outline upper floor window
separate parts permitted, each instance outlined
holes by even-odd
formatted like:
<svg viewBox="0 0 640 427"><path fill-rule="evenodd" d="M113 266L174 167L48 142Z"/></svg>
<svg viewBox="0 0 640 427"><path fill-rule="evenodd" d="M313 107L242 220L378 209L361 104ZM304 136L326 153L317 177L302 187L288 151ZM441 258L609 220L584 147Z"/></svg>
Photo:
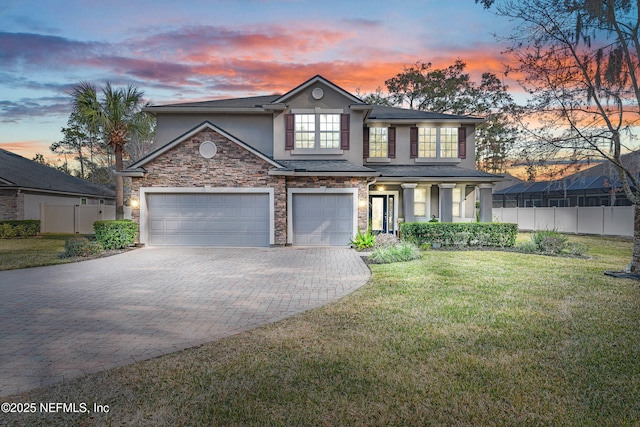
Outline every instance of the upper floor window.
<svg viewBox="0 0 640 427"><path fill-rule="evenodd" d="M295 114L295 149L308 148L315 148L315 131L316 127L315 125L316 119L314 114Z"/></svg>
<svg viewBox="0 0 640 427"><path fill-rule="evenodd" d="M434 158L438 157L443 158L454 158L458 157L458 128L453 128L418 127L418 157Z"/></svg>
<svg viewBox="0 0 640 427"><path fill-rule="evenodd" d="M349 114L344 114L329 112L317 112L313 113L301 112L303 113L285 114L286 133L285 131L285 150L308 150L349 149Z"/></svg>
<svg viewBox="0 0 640 427"><path fill-rule="evenodd" d="M327 148L332 148L336 149L340 147L340 114L319 114L320 131L320 148L324 149Z"/></svg>
<svg viewBox="0 0 640 427"><path fill-rule="evenodd" d="M375 158L386 158L388 155L388 128L369 128L369 153L368 157Z"/></svg>
<svg viewBox="0 0 640 427"><path fill-rule="evenodd" d="M396 156L396 127L370 127L363 130L363 157L372 161L388 161Z"/></svg>
<svg viewBox="0 0 640 427"><path fill-rule="evenodd" d="M418 157L436 157L437 149L437 143L436 128L430 128L422 127L418 129Z"/></svg>
<svg viewBox="0 0 640 427"><path fill-rule="evenodd" d="M462 127L458 128L452 127L413 127L411 130L411 145L410 154L411 158L440 158L445 159L462 158L466 158L466 128Z"/></svg>
<svg viewBox="0 0 640 427"><path fill-rule="evenodd" d="M454 158L458 157L458 128L440 128L440 158Z"/></svg>

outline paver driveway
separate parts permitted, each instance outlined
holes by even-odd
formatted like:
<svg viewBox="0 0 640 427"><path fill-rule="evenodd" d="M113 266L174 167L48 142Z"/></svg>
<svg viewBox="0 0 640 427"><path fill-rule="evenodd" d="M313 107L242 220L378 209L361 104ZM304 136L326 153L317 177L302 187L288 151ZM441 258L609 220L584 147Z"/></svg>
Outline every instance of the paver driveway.
<svg viewBox="0 0 640 427"><path fill-rule="evenodd" d="M341 248L145 248L106 258L78 263L21 270L0 271L0 397L74 378L90 373L158 356L211 341L275 321L337 299L365 284L370 276L369 270L355 251Z"/></svg>

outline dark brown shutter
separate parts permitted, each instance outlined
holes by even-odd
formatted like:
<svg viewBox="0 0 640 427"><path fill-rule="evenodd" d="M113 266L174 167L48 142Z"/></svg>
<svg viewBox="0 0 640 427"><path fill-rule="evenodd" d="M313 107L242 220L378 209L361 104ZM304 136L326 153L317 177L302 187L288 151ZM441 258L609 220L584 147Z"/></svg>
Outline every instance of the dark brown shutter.
<svg viewBox="0 0 640 427"><path fill-rule="evenodd" d="M418 158L418 127L411 127L410 130L410 158Z"/></svg>
<svg viewBox="0 0 640 427"><path fill-rule="evenodd" d="M392 159L396 158L396 128L394 127L389 127L388 130L388 157Z"/></svg>
<svg viewBox="0 0 640 427"><path fill-rule="evenodd" d="M349 150L350 146L350 142L349 138L350 134L350 114L341 114L340 121L340 148L343 150Z"/></svg>
<svg viewBox="0 0 640 427"><path fill-rule="evenodd" d="M294 114L285 114L285 150L294 150L295 146L295 118Z"/></svg>
<svg viewBox="0 0 640 427"><path fill-rule="evenodd" d="M369 157L369 128L364 126L363 131L363 158L365 158L365 159Z"/></svg>
<svg viewBox="0 0 640 427"><path fill-rule="evenodd" d="M466 159L466 127L462 127L458 128L458 157L462 159Z"/></svg>

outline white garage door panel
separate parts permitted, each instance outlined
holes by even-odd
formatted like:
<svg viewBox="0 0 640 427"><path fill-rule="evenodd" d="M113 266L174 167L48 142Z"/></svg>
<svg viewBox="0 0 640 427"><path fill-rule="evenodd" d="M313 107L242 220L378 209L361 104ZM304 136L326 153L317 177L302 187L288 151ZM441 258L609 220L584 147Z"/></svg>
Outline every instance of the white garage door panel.
<svg viewBox="0 0 640 427"><path fill-rule="evenodd" d="M217 246L268 246L270 242L269 213L269 195L265 193L213 194L152 194L147 195L148 223L148 240L150 245L194 245Z"/></svg>
<svg viewBox="0 0 640 427"><path fill-rule="evenodd" d="M353 195L348 193L330 194L301 194L293 194L293 245L325 245L338 246L347 245L353 237Z"/></svg>

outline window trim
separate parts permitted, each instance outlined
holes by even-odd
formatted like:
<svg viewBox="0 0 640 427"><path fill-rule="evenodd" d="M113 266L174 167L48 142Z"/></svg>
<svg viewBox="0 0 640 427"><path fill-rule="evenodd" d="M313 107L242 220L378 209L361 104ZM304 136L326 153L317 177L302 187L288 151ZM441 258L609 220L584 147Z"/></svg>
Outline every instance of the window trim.
<svg viewBox="0 0 640 427"><path fill-rule="evenodd" d="M467 127L463 125L457 126L438 126L423 124L417 124L411 127L410 132L410 150L409 157L413 159L417 163L430 163L434 162L447 163L458 163L467 158ZM425 149L420 149L421 145L420 136L420 129L435 129L436 133L435 150L435 157L426 157L420 156L421 152L425 152ZM444 146L442 141L443 129L457 129L457 142L456 138L450 143L456 151L455 156L447 157L442 156Z"/></svg>
<svg viewBox="0 0 640 427"><path fill-rule="evenodd" d="M344 116L350 116L341 109L329 109L315 108L313 109L291 109L289 114L285 115L285 127L292 125L294 132L290 135L286 135L285 142L285 150L289 150L291 155L322 154L343 154L344 150L348 148L348 137L349 133L347 120ZM296 115L315 115L314 142L314 146L308 148L296 147L296 136L298 132L296 129ZM337 135L337 142L336 147L328 148L321 148L321 134L329 132L321 130L321 122L320 117L323 115L333 115L337 116L337 129L331 132ZM291 125L286 121L291 120Z"/></svg>

